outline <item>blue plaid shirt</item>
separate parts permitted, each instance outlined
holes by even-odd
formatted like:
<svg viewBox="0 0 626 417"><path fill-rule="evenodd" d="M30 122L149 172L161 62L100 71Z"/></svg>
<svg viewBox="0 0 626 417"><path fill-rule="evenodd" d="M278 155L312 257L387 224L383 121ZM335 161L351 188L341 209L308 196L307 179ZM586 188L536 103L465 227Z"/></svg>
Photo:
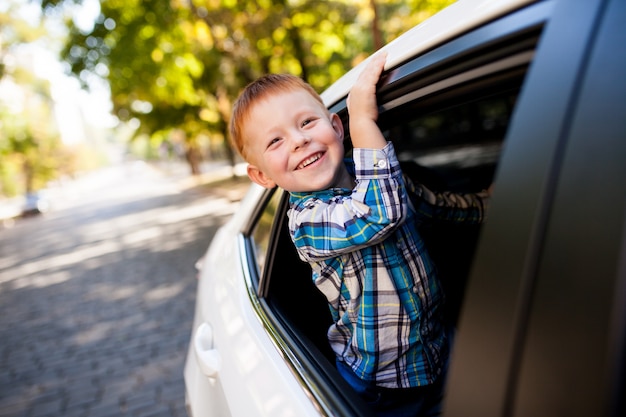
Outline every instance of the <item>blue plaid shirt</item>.
<svg viewBox="0 0 626 417"><path fill-rule="evenodd" d="M441 315L443 296L433 263L416 228L417 223L425 219L440 218L457 222L481 222L485 211L483 195L436 194L421 186L416 186L404 179L392 143L380 150L354 148L354 173L356 184L354 189L332 189L306 193L295 192L290 194L289 228L300 258L312 265L314 283L328 299L334 321L328 332L330 345L340 360L346 363L358 377L382 387L395 388L414 387L433 383L441 373L447 360L448 348Z"/></svg>

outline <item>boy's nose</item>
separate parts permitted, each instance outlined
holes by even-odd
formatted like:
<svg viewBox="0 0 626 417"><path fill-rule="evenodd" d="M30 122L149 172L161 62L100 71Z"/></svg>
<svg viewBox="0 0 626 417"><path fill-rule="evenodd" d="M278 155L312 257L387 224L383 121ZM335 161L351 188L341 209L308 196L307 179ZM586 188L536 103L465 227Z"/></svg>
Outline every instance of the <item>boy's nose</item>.
<svg viewBox="0 0 626 417"><path fill-rule="evenodd" d="M302 135L296 135L293 141L293 151L297 150L306 145L311 141L309 137Z"/></svg>

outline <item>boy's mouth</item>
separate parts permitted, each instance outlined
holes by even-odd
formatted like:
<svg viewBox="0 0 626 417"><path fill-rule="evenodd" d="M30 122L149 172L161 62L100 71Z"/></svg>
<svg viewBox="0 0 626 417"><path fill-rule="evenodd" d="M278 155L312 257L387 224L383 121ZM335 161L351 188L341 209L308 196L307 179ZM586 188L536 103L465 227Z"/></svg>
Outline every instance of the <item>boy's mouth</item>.
<svg viewBox="0 0 626 417"><path fill-rule="evenodd" d="M307 158L299 164L296 168L296 170L298 170L303 169L310 165L314 163L318 160L323 156L323 152L319 152Z"/></svg>

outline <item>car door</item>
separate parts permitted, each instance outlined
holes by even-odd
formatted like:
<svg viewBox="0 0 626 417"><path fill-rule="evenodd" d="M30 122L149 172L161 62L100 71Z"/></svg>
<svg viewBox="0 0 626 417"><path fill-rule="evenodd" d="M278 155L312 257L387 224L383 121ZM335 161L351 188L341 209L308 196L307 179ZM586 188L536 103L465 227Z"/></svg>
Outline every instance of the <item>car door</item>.
<svg viewBox="0 0 626 417"><path fill-rule="evenodd" d="M539 2L500 17L404 62L389 71L381 84L379 95L380 113L379 124L386 137L393 142L406 174L436 190L471 192L487 188L493 180L507 130L545 24L553 8L553 2ZM258 313L285 359L298 377L298 381L323 413L329 415L364 415L368 412L345 384L335 369L333 353L329 349L325 334L330 320L326 302L312 284L310 268L299 260L288 235L285 213L287 202L283 199L274 223L266 262L251 281L254 296L258 297ZM463 298L463 291L480 230L472 227L461 231L439 227L421 230L442 273L450 300L447 318L453 327ZM348 128L345 96L331 103L330 112L337 112ZM349 131L346 130L346 146L349 152Z"/></svg>
<svg viewBox="0 0 626 417"><path fill-rule="evenodd" d="M466 295L447 388L445 416L616 416L624 414L625 269L626 151L626 57L624 53L626 9L623 1L560 1L555 4L531 68L511 126L500 163L490 218L484 229Z"/></svg>

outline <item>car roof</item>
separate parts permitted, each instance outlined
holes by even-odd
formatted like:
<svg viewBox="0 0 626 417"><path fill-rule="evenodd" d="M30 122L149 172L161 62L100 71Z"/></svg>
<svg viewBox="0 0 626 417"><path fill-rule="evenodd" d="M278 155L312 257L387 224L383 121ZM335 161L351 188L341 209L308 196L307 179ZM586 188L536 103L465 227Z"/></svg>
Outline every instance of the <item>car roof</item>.
<svg viewBox="0 0 626 417"><path fill-rule="evenodd" d="M459 0L425 21L412 28L379 50L388 53L385 69L392 68L415 56L425 52L442 43L450 40L468 31L489 21L534 2L538 0ZM345 97L366 63L372 57L370 56L347 73L321 94L323 101L328 108Z"/></svg>

